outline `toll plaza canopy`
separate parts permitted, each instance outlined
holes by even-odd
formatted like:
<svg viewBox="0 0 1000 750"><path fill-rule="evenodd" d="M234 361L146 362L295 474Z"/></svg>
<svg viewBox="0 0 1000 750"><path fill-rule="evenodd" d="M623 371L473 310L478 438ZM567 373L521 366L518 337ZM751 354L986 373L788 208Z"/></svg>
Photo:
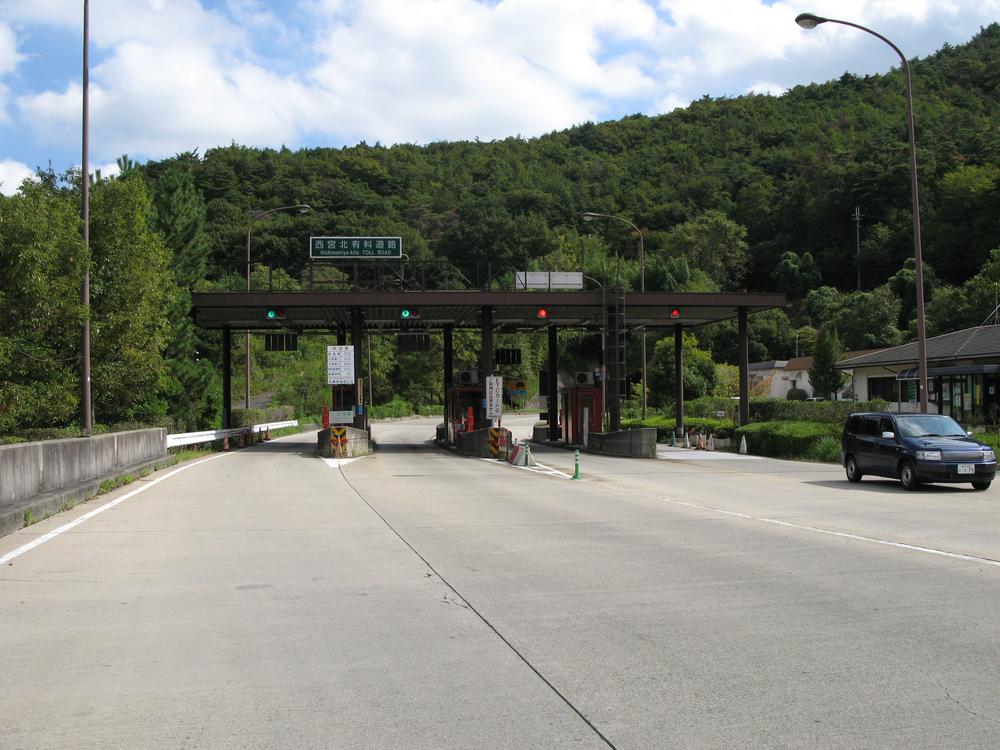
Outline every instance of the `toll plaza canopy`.
<svg viewBox="0 0 1000 750"><path fill-rule="evenodd" d="M493 329L509 330L539 329L552 324L562 328L598 330L605 326L605 311L614 304L621 307L625 329L670 329L695 327L773 308L784 307L785 295L773 293L717 293L628 291L615 295L610 291L504 291L460 290L452 291L270 291L204 292L192 294L195 323L202 328L264 331L273 330L325 330L350 329L358 310L365 330L439 329L449 326L458 329L483 327L483 308L491 308ZM410 317L401 317L404 309L411 311Z"/></svg>
<svg viewBox="0 0 1000 750"><path fill-rule="evenodd" d="M485 376L495 373L493 334L514 331L545 330L548 336L548 393L558 394L557 332L560 328L602 332L603 389L608 396L600 408L608 414L612 431L620 429L620 401L626 394L626 340L630 332L642 330L643 378L645 382L645 331L673 330L676 372L683 373L683 329L734 318L738 321L740 396L740 424L749 422L748 315L785 305L785 296L773 293L711 293L637 292L616 288L594 290L435 290L237 291L192 293L194 321L201 327L222 330L224 425L231 422L231 332L262 332L336 332L339 344L346 344L349 331L355 365L355 426L364 428L367 419L361 401L361 354L365 336L443 331L443 387L445 395L453 390L453 331L460 329L479 329L481 337L479 371ZM683 377L675 379L678 431L684 428ZM557 398L548 399L548 420L550 440L558 434ZM449 416L446 400L446 424Z"/></svg>

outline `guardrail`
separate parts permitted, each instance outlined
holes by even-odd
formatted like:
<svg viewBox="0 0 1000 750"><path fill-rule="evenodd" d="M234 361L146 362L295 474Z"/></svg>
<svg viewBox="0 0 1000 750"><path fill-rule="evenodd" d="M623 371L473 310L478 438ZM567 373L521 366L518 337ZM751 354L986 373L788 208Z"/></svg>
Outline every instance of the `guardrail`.
<svg viewBox="0 0 1000 750"><path fill-rule="evenodd" d="M216 441L228 437L234 437L249 431L253 433L261 432L271 429L279 429L287 427L295 427L299 424L297 420L287 421L255 425L251 427L244 427L168 435L166 439L166 447L170 448Z"/></svg>

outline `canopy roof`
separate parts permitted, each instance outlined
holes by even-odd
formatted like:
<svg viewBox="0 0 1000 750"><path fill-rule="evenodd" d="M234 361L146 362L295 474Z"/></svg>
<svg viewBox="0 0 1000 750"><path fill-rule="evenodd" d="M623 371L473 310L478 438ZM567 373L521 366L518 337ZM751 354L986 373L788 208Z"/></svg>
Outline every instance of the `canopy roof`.
<svg viewBox="0 0 1000 750"><path fill-rule="evenodd" d="M199 327L214 329L226 327L247 330L326 330L351 326L351 308L361 307L366 330L439 329L448 324L460 328L480 328L480 312L484 306L493 307L493 327L515 330L540 328L550 324L571 328L598 329L602 326L602 307L612 305L612 297L599 291L464 291L285 291L196 292L192 294L194 319ZM672 328L678 324L688 328L737 317L740 307L752 313L785 306L785 295L775 293L712 293L630 292L624 294L626 328ZM281 310L279 319L268 320L268 309ZM408 320L400 316L404 307L413 313ZM539 317L539 308L545 308L546 317Z"/></svg>

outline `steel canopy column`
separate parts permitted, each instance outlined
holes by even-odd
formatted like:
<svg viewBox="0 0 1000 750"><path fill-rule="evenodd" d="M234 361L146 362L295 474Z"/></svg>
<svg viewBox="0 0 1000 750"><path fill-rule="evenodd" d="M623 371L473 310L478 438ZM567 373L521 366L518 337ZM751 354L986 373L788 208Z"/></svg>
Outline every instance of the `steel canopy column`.
<svg viewBox="0 0 1000 750"><path fill-rule="evenodd" d="M684 433L684 410L683 365L683 328L682 324L675 324L674 335L675 361L675 376L676 422L675 433L679 436Z"/></svg>
<svg viewBox="0 0 1000 750"><path fill-rule="evenodd" d="M229 326L224 326L222 330L223 372L223 428L228 429L232 427L232 400L231 389L232 371L231 330Z"/></svg>
<svg viewBox="0 0 1000 750"><path fill-rule="evenodd" d="M484 378L493 374L494 366L493 335L493 307L484 305L481 309L481 342L480 363L482 374Z"/></svg>
<svg viewBox="0 0 1000 750"><path fill-rule="evenodd" d="M444 422L447 430L451 424L452 418L450 412L449 391L454 387L454 355L453 336L454 324L445 324L443 328L443 366L444 370L443 387Z"/></svg>
<svg viewBox="0 0 1000 750"><path fill-rule="evenodd" d="M480 363L481 371L483 400L485 404L486 387L485 378L493 375L494 365L493 334L493 307L484 305L481 309L481 340ZM486 409L482 407L477 419L477 423L489 427L491 422L486 417Z"/></svg>
<svg viewBox="0 0 1000 750"><path fill-rule="evenodd" d="M354 403L356 407L364 401L359 374L363 371L363 311L361 307L351 307L351 342L354 348L354 371L355 375L354 392ZM359 409L355 408L354 427L358 429L366 429L366 413L358 413Z"/></svg>
<svg viewBox="0 0 1000 750"><path fill-rule="evenodd" d="M748 309L741 306L738 310L738 331L739 359L738 363L739 373L739 426L749 424L749 358L748 335Z"/></svg>
<svg viewBox="0 0 1000 750"><path fill-rule="evenodd" d="M548 428L548 439L554 441L559 439L559 431L558 410L559 404L558 381L557 340L557 328L556 324L549 324L548 329L548 414L547 420Z"/></svg>

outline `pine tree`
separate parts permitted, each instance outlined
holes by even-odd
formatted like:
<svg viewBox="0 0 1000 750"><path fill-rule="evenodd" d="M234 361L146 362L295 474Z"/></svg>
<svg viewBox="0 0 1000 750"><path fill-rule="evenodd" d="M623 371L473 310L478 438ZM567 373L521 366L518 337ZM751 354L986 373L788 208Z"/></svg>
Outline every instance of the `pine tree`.
<svg viewBox="0 0 1000 750"><path fill-rule="evenodd" d="M814 362L809 371L809 379L814 395L833 398L842 385L843 381L843 373L834 367L841 357L843 352L843 347L836 328L833 324L827 324L820 327L817 336L813 358Z"/></svg>

